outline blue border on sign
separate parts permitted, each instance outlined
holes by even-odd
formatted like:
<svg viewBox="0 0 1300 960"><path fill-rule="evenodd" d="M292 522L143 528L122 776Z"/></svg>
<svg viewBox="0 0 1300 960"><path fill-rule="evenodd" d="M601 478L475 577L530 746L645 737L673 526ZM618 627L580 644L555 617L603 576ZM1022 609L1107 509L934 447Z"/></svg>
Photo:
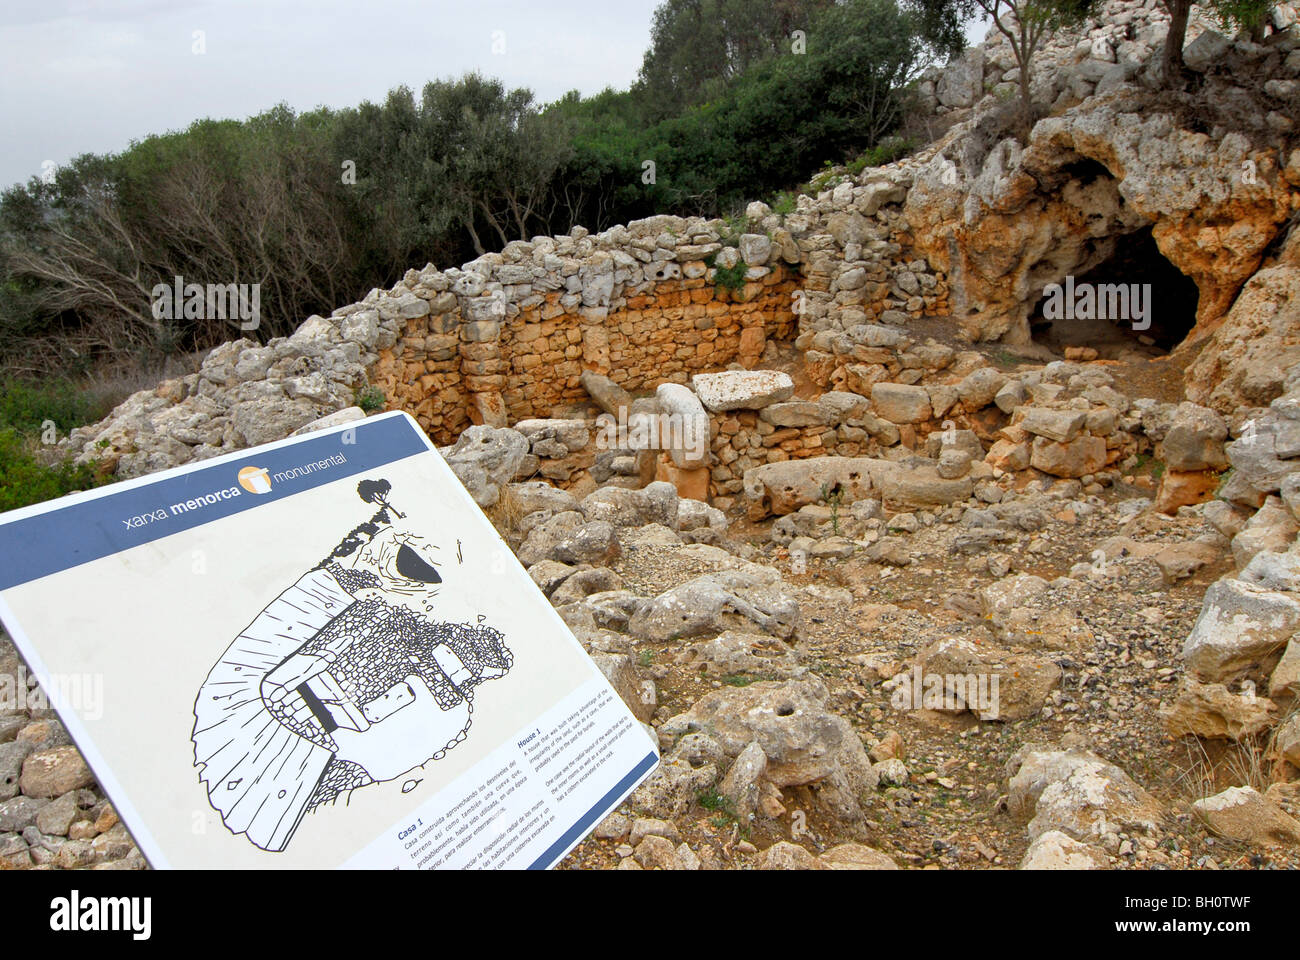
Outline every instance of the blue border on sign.
<svg viewBox="0 0 1300 960"><path fill-rule="evenodd" d="M586 834L600 816L623 796L641 776L659 762L659 757L653 752L645 757L623 778L613 787L538 858L526 869L533 870L543 870L549 867L553 861Z"/></svg>
<svg viewBox="0 0 1300 960"><path fill-rule="evenodd" d="M110 487L100 496L61 505L55 500L46 511L7 521L0 515L0 591L112 555L422 453L431 452L426 441L404 416L357 422L355 429L308 436L300 442L271 448L254 448L208 466L115 492ZM330 465L273 484L267 493L251 493L240 487L237 474L246 465L265 469L271 476L329 461ZM173 511L173 506L233 489L239 492L190 509Z"/></svg>

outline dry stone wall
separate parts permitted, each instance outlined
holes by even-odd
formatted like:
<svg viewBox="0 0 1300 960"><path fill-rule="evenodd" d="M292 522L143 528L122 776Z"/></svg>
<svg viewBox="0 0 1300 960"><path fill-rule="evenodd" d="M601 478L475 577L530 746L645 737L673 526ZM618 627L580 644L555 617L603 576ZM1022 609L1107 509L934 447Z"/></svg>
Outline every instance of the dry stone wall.
<svg viewBox="0 0 1300 960"><path fill-rule="evenodd" d="M733 411L712 417L712 492L733 494L749 467L828 453L871 455L878 446L912 449L948 417L964 429L973 404L953 392L968 373L956 351L917 332L922 318L951 318L953 332L968 340L1028 341L1028 318L1046 285L1097 266L1123 236L1149 228L1163 256L1201 290L1195 337L1210 337L1235 301L1239 305L1226 331L1289 347L1293 338L1286 257L1273 281L1238 292L1278 246L1300 204L1300 149L1267 149L1234 132L1193 132L1151 105L1133 65L1146 64L1162 38L1159 9L1148 0L1114 0L1099 21L1055 42L1039 65L1043 83L1058 84L1053 110L1022 146L990 124L1003 100L994 88L1010 82L996 39L970 55L996 67L950 64L935 89L939 104L958 121L940 140L889 166L819 175L816 195L800 195L789 213L750 203L744 224L661 215L603 231L517 241L459 268L411 270L401 281L261 346L244 340L215 349L197 373L134 395L102 423L73 431L64 449L83 461L97 460L127 478L276 439L354 403L357 389L378 387L389 408L410 411L437 442L448 445L469 425L591 416L583 373L603 375L631 401L666 383L684 384L696 373L771 363L771 344L793 340L814 387L875 400L881 385L927 386L930 414L915 420L812 415L805 410ZM541 452L530 452L541 475L565 485L618 475L643 484L658 474L623 451L578 448L541 435ZM1193 370L1206 374L1191 392L1222 411L1229 402L1223 383L1262 406L1285 387L1277 374L1252 387L1246 349L1227 336L1214 339ZM1198 24L1189 62L1216 48L1271 77L1265 87L1280 106L1300 75L1300 48L1286 36L1265 46L1227 40ZM988 88L968 106L942 103L964 69ZM1239 95L1229 75L1214 77L1225 98Z"/></svg>
<svg viewBox="0 0 1300 960"><path fill-rule="evenodd" d="M940 141L887 168L835 174L787 216L753 203L742 236L720 221L658 217L609 230L517 242L455 270L429 266L264 346L243 340L214 349L197 373L134 395L102 423L73 432L66 449L131 477L363 415L349 406L358 387L376 386L441 442L450 465L480 505L517 514L518 557L638 717L657 724L666 761L632 801L657 819L610 816L594 836L628 843L622 864L696 868L712 848L667 840L702 789L717 789L741 816L784 817L781 789L812 787L840 825L861 822L877 785L908 783L903 739L896 730L846 753L836 736L849 725L826 710L830 691L799 660L800 604L846 606L876 651L895 628L906 641L847 661L836 697L871 705L861 684L897 692L908 667L946 675L996 672L1004 684L995 715L963 703L942 709L1006 723L1068 715L1130 735L1128 690L1154 690L1168 735L1271 744L1274 784L1292 798L1300 759L1300 374L1300 230L1300 149L1264 150L1241 135L1183 130L1128 81L1163 36L1153 2L1117 0L1100 23L1052 45L1045 98L1056 105L1025 144L986 140L984 121L1016 78L994 43L932 78L941 112L971 111ZM1107 258L1116 236L1149 228L1165 257L1200 286L1204 348L1188 369L1189 403L1130 398L1127 368L1078 343L1044 367L927 338L919 318L948 315L968 340L1026 339L1035 289ZM0 868L145 866L79 754L47 709L0 710ZM1005 768L1009 812L1029 825L1024 867L1168 863L1156 839L1162 806L1068 732L1051 751L1024 743ZM1152 559L1166 588L1217 562L1227 550L1233 568L1212 585L1182 650L1181 675L1158 658L1182 600L1160 596L1135 563ZM1191 806L1219 834L1254 843L1252 816L1294 841L1300 829L1249 788L1235 787ZM1259 63L1279 104L1300 85L1300 45L1285 39L1266 48L1199 32L1188 60L1228 55ZM674 718L672 673L637 646L714 635L674 656L715 676L778 676L711 694ZM675 418L705 431L700 451L680 438L647 447L604 439L592 403L608 414ZM908 568L942 587L942 616L932 624L868 593ZM821 734L801 738L831 764L801 764L787 741L753 725L790 699ZM782 840L763 853L758 866L843 864L847 843L818 857ZM723 537L729 522L721 507L766 522L771 549ZM691 578L643 597L645 569L685 562ZM819 565L801 591L782 580L776 562ZM1102 518L1122 534L1102 541L1062 531ZM1106 784L1103 824L1077 786ZM16 652L0 633L0 675L20 673ZM1010 571L1063 565L1080 559L1053 581ZM914 565L961 557L956 578ZM1102 599L1141 595L1136 619ZM791 339L803 367L760 369L788 359ZM858 846L851 861L892 860ZM1153 455L1162 475L1134 476ZM1254 183L1232 179L1249 162Z"/></svg>
<svg viewBox="0 0 1300 960"><path fill-rule="evenodd" d="M533 284L512 284L509 292L488 291L474 296L438 296L431 301L429 314L407 319L396 344L380 352L371 380L395 406L410 411L435 440L448 443L470 422L497 425L552 415L589 399L580 378L588 370L608 376L629 391L651 390L662 381L684 382L690 374L736 363L751 367L758 362L768 341L792 339L796 325L794 293L800 283L797 271L783 263L753 265L747 272L755 275L736 290L716 284L698 246L679 255L696 259L662 261L648 271L653 279L632 281L632 265L583 279L584 266L573 264L574 276L591 283L590 292L553 290L537 293ZM629 274L617 288L603 289L602 278L616 279L617 271ZM708 257L723 249L716 242L704 248ZM538 278L543 288L557 281L553 275ZM422 273L414 286L429 288ZM614 258L593 262L618 264Z"/></svg>

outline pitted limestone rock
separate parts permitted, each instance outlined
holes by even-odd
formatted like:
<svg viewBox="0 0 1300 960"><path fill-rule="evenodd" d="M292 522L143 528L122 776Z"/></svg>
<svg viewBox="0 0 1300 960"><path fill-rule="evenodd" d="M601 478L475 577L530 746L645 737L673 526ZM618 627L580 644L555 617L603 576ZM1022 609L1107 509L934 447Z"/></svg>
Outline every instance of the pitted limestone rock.
<svg viewBox="0 0 1300 960"><path fill-rule="evenodd" d="M838 780L861 803L876 786L877 779L860 739L848 721L828 711L828 690L818 678L778 682L758 682L742 688L728 688L707 695L686 712L670 719L660 729L661 737L676 738L698 731L706 731L728 757L738 757L752 743L757 743L767 760L764 778L780 788Z"/></svg>
<svg viewBox="0 0 1300 960"><path fill-rule="evenodd" d="M515 429L484 426L471 426L458 438L455 444L441 451L449 466L481 507L492 507L499 500L501 487L512 482L529 447L528 440Z"/></svg>
<svg viewBox="0 0 1300 960"><path fill-rule="evenodd" d="M1029 821L1028 832L1032 841L1051 831L1059 831L1077 841L1094 843L1107 833L1124 831L1154 833L1164 816L1159 803L1117 766L1086 750L1076 749L1047 749L1022 751L1012 764L1015 768L1009 784L1008 810L1016 818Z"/></svg>
<svg viewBox="0 0 1300 960"><path fill-rule="evenodd" d="M719 632L729 629L759 631L788 639L796 633L800 620L800 609L792 591L782 585L759 582L751 575L741 571L720 571L693 579L644 602L629 620L628 629L634 636L661 641Z"/></svg>

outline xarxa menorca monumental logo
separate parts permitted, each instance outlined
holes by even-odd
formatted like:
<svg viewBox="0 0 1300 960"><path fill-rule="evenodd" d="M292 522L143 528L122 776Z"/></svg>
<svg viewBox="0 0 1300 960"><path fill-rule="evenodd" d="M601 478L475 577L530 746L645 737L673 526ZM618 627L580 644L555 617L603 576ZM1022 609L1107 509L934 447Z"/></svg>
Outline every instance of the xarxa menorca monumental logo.
<svg viewBox="0 0 1300 960"><path fill-rule="evenodd" d="M239 471L237 477L241 487L251 493L260 494L270 492L272 485L268 471L264 468L252 466L246 466Z"/></svg>

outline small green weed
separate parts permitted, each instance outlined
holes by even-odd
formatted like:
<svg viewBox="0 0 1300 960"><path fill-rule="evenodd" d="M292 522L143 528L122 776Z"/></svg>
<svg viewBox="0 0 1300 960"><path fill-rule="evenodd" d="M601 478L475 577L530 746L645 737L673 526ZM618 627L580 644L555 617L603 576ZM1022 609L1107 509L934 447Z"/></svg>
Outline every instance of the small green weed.
<svg viewBox="0 0 1300 960"><path fill-rule="evenodd" d="M381 410L387 405L387 399L384 393L376 387L368 386L354 392L354 404L368 414Z"/></svg>

